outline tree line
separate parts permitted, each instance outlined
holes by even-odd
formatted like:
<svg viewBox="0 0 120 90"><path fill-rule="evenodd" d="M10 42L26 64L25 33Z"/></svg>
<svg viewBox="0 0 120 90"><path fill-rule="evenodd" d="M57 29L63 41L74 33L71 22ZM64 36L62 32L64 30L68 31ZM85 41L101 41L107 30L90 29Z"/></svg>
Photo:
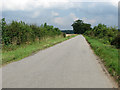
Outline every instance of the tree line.
<svg viewBox="0 0 120 90"><path fill-rule="evenodd" d="M74 31L72 30L62 30L61 32L68 34L74 34Z"/></svg>
<svg viewBox="0 0 120 90"><path fill-rule="evenodd" d="M92 27L94 28L91 28L91 24L87 24L85 23L81 20L77 20L72 24L74 33L78 34L82 34L92 37L96 38L101 39L105 42L103 43L107 43L115 46L118 48L120 48L120 33L116 27L108 27L104 24L97 24L99 25Z"/></svg>
<svg viewBox="0 0 120 90"><path fill-rule="evenodd" d="M61 35L62 33L59 28L56 28L51 25L47 25L47 23L45 23L39 26L35 25L29 25L24 22L20 21L21 22L13 21L11 23L7 24L5 20L5 18L3 18L0 22L0 24L2 28L2 43L3 47L5 44L6 46L12 44L19 45L24 43L35 42L36 40L40 41L42 39L46 37L53 37Z"/></svg>
<svg viewBox="0 0 120 90"><path fill-rule="evenodd" d="M84 34L86 31L91 29L91 24L84 23L82 20L77 20L70 26L73 26L73 30L75 34Z"/></svg>

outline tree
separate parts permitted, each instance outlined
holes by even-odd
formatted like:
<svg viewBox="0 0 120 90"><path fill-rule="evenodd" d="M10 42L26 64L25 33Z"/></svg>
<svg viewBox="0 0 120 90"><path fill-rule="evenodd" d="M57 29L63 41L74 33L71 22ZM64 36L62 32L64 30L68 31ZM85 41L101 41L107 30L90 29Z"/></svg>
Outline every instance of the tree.
<svg viewBox="0 0 120 90"><path fill-rule="evenodd" d="M73 30L75 34L82 34L86 32L86 31L91 29L91 24L83 23L83 21L81 20L77 20L70 26L73 26Z"/></svg>

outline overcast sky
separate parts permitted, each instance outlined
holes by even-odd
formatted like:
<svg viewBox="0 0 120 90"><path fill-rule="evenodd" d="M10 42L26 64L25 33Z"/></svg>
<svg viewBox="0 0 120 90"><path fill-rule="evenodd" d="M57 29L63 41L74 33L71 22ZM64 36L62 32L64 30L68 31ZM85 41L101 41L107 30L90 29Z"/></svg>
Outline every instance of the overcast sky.
<svg viewBox="0 0 120 90"><path fill-rule="evenodd" d="M85 23L89 23L93 26L94 26L100 23L106 24L108 26L118 26L118 0L4 0L0 0L0 2L2 1L2 10L0 6L0 12L2 13L2 17L5 17L7 22L11 22L13 20L19 21L23 21L29 24L35 24L40 25L46 22L50 25L53 25L61 29L72 29L71 25L75 20L80 19L84 21Z"/></svg>

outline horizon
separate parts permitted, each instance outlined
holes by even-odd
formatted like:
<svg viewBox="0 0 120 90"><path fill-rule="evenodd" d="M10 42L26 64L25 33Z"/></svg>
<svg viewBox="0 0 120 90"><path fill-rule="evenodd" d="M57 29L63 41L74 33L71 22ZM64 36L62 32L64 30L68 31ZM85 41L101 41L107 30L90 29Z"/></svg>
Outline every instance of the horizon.
<svg viewBox="0 0 120 90"><path fill-rule="evenodd" d="M45 22L49 25L54 25L52 26L57 27L61 30L73 30L71 25L72 25L73 22L78 19L83 20L83 22L90 24L91 24L91 27L93 27L99 24L99 23L104 24L108 26L117 26L118 28L118 5L116 3L112 2L66 2L70 0L66 0L61 2L48 2L48 0L43 1L41 0L36 0L38 1L32 0L28 3L26 2L29 0L22 1L24 2L18 2L21 0L14 1L16 0L8 0L11 2L9 3L8 4L7 0L5 0L1 3L3 3L2 10L2 18L5 18L7 23L9 23L14 20L15 21L22 21L28 24L35 24L39 26L42 24L46 23ZM19 7L17 6L18 4L19 6ZM41 1L43 2L40 2Z"/></svg>

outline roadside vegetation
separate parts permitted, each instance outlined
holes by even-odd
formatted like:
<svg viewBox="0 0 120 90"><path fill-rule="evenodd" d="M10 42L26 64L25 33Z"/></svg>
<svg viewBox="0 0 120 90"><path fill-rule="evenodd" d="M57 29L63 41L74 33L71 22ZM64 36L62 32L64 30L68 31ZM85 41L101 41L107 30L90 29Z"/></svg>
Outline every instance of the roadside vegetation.
<svg viewBox="0 0 120 90"><path fill-rule="evenodd" d="M70 34L74 34L74 31L72 30L62 30L63 33Z"/></svg>
<svg viewBox="0 0 120 90"><path fill-rule="evenodd" d="M119 30L115 27L107 27L106 25L102 24L98 24L98 26L96 26L92 29L85 32L84 34L90 37L94 37L94 38L98 39L105 44L112 45L119 49L120 47L120 32L117 31Z"/></svg>
<svg viewBox="0 0 120 90"><path fill-rule="evenodd" d="M29 25L24 22L20 21L21 22L13 21L11 22L13 23L8 24L7 25L4 17L2 20L2 44L4 49L7 49L5 48L11 45L20 45L26 43L26 44L31 43L35 41L39 41L44 38L49 37L54 37L58 36L62 34L60 30L57 28L52 27L54 26L47 25L47 23L40 25L42 26L33 25Z"/></svg>
<svg viewBox="0 0 120 90"><path fill-rule="evenodd" d="M5 49L4 50L3 48L2 55L2 63L3 65L11 62L20 60L37 52L40 50L47 48L61 42L76 36L76 35L69 36L67 37L63 37L62 35L60 36L52 37L48 37L44 39L43 38L40 42L36 41L34 43L28 44L24 44L17 46L18 45L14 46L8 47ZM11 48L14 50L7 51L9 50L5 50L8 49L12 49Z"/></svg>
<svg viewBox="0 0 120 90"><path fill-rule="evenodd" d="M5 64L22 59L38 51L43 49L54 45L70 38L74 37L75 35L67 37L66 38L66 34L61 32L58 28L54 28L53 26L47 25L47 23L43 24L39 26L35 25L29 25L24 22L20 21L21 22L13 21L8 24L6 22L4 17L1 21L1 24L2 30L0 30L2 33L2 37L0 39L2 40L1 45L2 43L2 62L0 64L4 65Z"/></svg>
<svg viewBox="0 0 120 90"><path fill-rule="evenodd" d="M119 57L120 41L120 33L116 27L108 27L104 24L99 24L96 26L92 28L90 24L83 24L85 23L81 20L78 20L74 22L72 26L73 26L74 33L75 32L76 32L80 34L83 34L88 42L91 46L95 53L95 54L99 56L108 70L111 75L115 77L116 77L116 79L120 81L120 67L119 63L120 65Z"/></svg>
<svg viewBox="0 0 120 90"><path fill-rule="evenodd" d="M95 54L99 56L105 65L108 69L109 73L113 76L118 76L119 75L118 70L118 49L113 46L106 44L105 45L102 41L101 43L101 40L96 39L96 38L85 36L86 39L91 46L95 53Z"/></svg>

